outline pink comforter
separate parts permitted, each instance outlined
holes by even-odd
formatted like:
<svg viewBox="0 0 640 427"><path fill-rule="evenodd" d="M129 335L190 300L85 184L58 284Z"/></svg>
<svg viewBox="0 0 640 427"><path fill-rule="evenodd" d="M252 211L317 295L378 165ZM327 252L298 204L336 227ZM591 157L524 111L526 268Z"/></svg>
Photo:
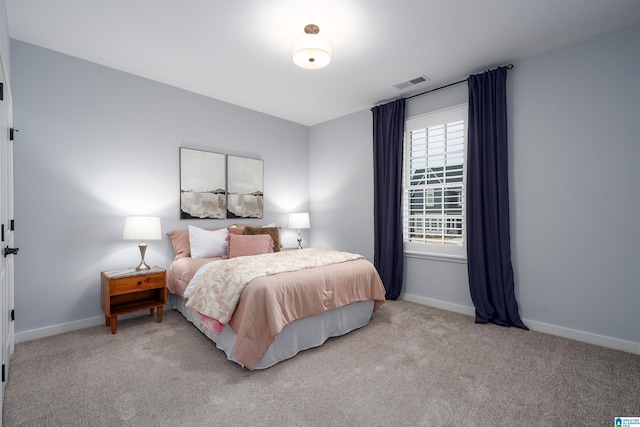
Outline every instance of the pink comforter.
<svg viewBox="0 0 640 427"><path fill-rule="evenodd" d="M362 258L334 264L254 278L242 291L229 324L237 335L235 354L239 361L249 369L253 369L264 353L284 326L296 320L317 314L359 301L374 300L374 311L385 301L385 292L376 270L369 261ZM184 288L180 289L170 279L168 286L172 292L182 295ZM172 264L170 271L175 269Z"/></svg>
<svg viewBox="0 0 640 427"><path fill-rule="evenodd" d="M220 333L233 314L242 291L249 282L260 277L330 265L363 258L361 255L315 248L235 258L208 266L193 284L193 288L186 304L187 308L195 310L202 316L206 325L216 333ZM217 325L213 329L209 326L207 318L214 320Z"/></svg>

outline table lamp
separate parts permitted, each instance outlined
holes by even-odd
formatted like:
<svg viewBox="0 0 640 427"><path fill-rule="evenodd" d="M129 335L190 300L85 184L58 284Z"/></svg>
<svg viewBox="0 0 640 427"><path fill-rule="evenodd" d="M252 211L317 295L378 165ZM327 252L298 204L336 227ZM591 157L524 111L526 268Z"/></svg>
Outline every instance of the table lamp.
<svg viewBox="0 0 640 427"><path fill-rule="evenodd" d="M305 212L306 213L293 213L289 214L289 218L288 227L290 229L298 229L298 234L297 238L298 244L298 249L302 249L301 243L302 239L301 234L301 229L309 229L310 227L309 214Z"/></svg>
<svg viewBox="0 0 640 427"><path fill-rule="evenodd" d="M146 264L144 259L147 245L144 241L153 240L161 240L161 225L159 217L141 216L130 216L125 218L125 222L123 234L123 240L140 240L139 246L141 257L141 262L135 270L148 270L151 268Z"/></svg>

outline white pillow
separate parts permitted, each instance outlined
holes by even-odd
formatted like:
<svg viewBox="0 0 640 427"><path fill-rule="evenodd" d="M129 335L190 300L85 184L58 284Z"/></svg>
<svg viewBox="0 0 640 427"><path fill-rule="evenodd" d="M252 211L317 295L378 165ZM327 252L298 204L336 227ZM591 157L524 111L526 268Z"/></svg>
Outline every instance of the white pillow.
<svg viewBox="0 0 640 427"><path fill-rule="evenodd" d="M191 258L200 258L221 257L226 255L228 251L228 243L227 238L228 234L228 230L225 228L213 231L203 229L189 225L189 238L191 254Z"/></svg>

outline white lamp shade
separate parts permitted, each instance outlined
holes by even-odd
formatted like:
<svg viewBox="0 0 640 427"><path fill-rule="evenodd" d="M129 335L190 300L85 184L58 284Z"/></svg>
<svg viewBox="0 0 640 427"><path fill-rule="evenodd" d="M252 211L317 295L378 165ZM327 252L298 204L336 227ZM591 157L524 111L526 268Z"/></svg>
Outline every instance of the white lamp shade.
<svg viewBox="0 0 640 427"><path fill-rule="evenodd" d="M309 213L290 213L289 216L288 229L310 229Z"/></svg>
<svg viewBox="0 0 640 427"><path fill-rule="evenodd" d="M161 225L159 217L141 216L128 216L125 220L123 235L123 240L138 240L142 241L147 240L161 240Z"/></svg>
<svg viewBox="0 0 640 427"><path fill-rule="evenodd" d="M306 34L297 38L294 42L292 49L292 54L293 62L302 68L309 69L318 69L324 67L330 63L332 50L330 43L323 37L316 34Z"/></svg>

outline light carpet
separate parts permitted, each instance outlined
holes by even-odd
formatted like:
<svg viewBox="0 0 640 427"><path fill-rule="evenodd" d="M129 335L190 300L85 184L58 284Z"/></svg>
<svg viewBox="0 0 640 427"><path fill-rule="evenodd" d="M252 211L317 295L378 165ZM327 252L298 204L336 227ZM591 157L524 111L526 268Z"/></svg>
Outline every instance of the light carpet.
<svg viewBox="0 0 640 427"><path fill-rule="evenodd" d="M251 372L226 359L225 354L173 309L166 311L160 324L146 316L119 321L117 335L110 334L109 328L100 326L17 344L11 361L2 417L4 426L552 426L611 426L616 416L640 416L640 356L531 331L474 323L470 317L404 301L388 301L374 314L371 324L344 336L328 340L323 346L300 353L295 357L266 370Z"/></svg>

